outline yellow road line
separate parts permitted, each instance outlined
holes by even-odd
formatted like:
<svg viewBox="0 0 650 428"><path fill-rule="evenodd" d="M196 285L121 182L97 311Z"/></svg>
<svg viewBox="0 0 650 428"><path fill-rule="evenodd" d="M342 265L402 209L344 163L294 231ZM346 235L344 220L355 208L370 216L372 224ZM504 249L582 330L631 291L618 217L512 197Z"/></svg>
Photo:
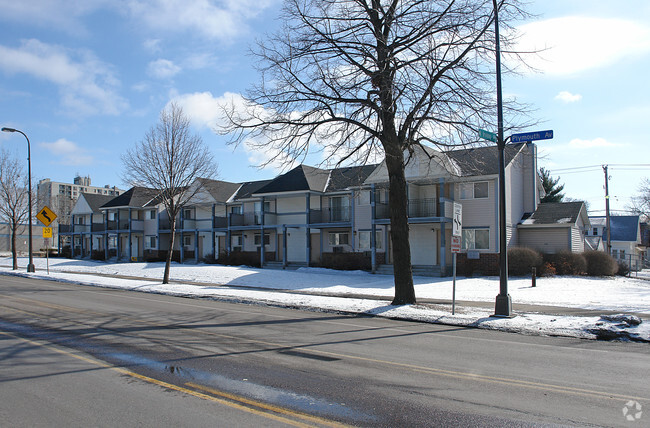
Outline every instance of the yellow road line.
<svg viewBox="0 0 650 428"><path fill-rule="evenodd" d="M314 426L268 412L280 413L294 418L316 422L321 425L336 427L345 427L346 425L316 417L312 417L303 413L271 405L219 391L215 389L194 384L185 384L194 388L208 392L214 395L207 394L139 374L111 364L62 349L47 343L24 338L0 330L0 334L37 346L45 348L67 356L135 378L156 385L220 404L233 408L297 427L305 428ZM218 395L226 398L220 398L213 396ZM255 409L249 406L254 406L262 410Z"/></svg>
<svg viewBox="0 0 650 428"><path fill-rule="evenodd" d="M242 340L274 348L280 348L305 349L312 353L336 358L362 361L410 370L416 372L467 380L474 380L489 383L516 386L532 389L556 392L572 395L588 396L613 400L625 400L650 401L650 398L619 394L544 383L468 373L421 366L405 363L376 359L368 357L337 353L315 349L304 345L283 344L248 338L244 339L240 337L227 334L197 330L190 327L177 327L178 330L185 330L197 334L228 339ZM126 317L121 319L151 326L166 326L166 324L155 323ZM55 305L64 310L64 306ZM28 301L31 299L19 298Z"/></svg>

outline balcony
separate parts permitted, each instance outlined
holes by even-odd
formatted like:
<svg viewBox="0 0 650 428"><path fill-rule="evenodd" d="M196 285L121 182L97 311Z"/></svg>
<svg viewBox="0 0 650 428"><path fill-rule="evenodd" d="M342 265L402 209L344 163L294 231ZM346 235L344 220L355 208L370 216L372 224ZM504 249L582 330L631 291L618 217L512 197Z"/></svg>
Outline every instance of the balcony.
<svg viewBox="0 0 650 428"><path fill-rule="evenodd" d="M331 207L327 208L310 210L310 223L314 224L321 223L342 223L349 222L351 218L351 211L350 207L344 207L336 208Z"/></svg>
<svg viewBox="0 0 650 428"><path fill-rule="evenodd" d="M233 213L229 215L231 219L230 224L232 226L253 226L262 224L262 212L246 212L242 214L237 214ZM265 212L264 215L264 224L270 225L276 223L277 219L277 215L275 213Z"/></svg>
<svg viewBox="0 0 650 428"><path fill-rule="evenodd" d="M428 199L408 199L408 214L409 218L424 218L439 217L439 202L435 199L432 198ZM390 217L389 203L376 203L376 219L389 219Z"/></svg>

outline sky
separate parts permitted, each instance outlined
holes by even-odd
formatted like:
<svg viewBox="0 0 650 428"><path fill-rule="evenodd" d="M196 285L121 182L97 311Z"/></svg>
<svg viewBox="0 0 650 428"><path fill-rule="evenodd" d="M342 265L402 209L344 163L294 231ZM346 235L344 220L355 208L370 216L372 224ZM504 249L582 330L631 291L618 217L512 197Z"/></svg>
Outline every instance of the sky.
<svg viewBox="0 0 650 428"><path fill-rule="evenodd" d="M35 180L46 178L70 183L77 174L91 177L93 186L116 185L123 188L121 155L144 136L171 100L179 103L191 118L193 129L213 151L222 179L235 182L272 178L278 170L256 168L265 154L227 145L227 139L214 132L218 103L244 91L259 79L249 48L279 26L280 0L31 0L27 2L0 0L0 126L21 129L31 141L32 174ZM535 17L516 25L521 35L520 48L543 50L537 57L527 60L537 70L503 78L504 95L532 105L538 125L528 131L554 130L554 139L538 141L539 166L547 169L565 185L565 197L587 201L591 215L604 215L605 198L603 165L608 165L611 211L623 214L644 178L650 177L650 86L647 78L650 67L650 2L646 0L531 0L527 8ZM26 158L25 140L20 134L0 133L0 148Z"/></svg>

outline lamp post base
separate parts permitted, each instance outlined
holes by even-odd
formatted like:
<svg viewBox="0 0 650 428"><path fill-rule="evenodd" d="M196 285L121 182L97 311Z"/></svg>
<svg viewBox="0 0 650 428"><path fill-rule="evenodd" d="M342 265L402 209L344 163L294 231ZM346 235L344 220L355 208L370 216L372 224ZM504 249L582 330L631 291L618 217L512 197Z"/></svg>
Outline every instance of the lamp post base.
<svg viewBox="0 0 650 428"><path fill-rule="evenodd" d="M496 298L495 309L495 313L491 317L508 318L513 318L517 315L512 314L512 307L511 298L509 294L504 295L500 293Z"/></svg>
<svg viewBox="0 0 650 428"><path fill-rule="evenodd" d="M35 272L35 265L33 263L29 263L31 264L28 264L27 268L27 272L31 273Z"/></svg>

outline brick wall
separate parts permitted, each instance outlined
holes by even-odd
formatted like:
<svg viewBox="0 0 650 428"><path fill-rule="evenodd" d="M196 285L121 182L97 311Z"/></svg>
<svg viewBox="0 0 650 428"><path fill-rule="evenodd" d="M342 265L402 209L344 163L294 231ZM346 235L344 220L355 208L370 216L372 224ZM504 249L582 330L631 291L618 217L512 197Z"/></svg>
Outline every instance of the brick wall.
<svg viewBox="0 0 650 428"><path fill-rule="evenodd" d="M457 274L466 276L481 275L491 276L495 275L499 275L499 254L495 253L479 253L479 259L468 259L466 253L459 253L457 257Z"/></svg>

